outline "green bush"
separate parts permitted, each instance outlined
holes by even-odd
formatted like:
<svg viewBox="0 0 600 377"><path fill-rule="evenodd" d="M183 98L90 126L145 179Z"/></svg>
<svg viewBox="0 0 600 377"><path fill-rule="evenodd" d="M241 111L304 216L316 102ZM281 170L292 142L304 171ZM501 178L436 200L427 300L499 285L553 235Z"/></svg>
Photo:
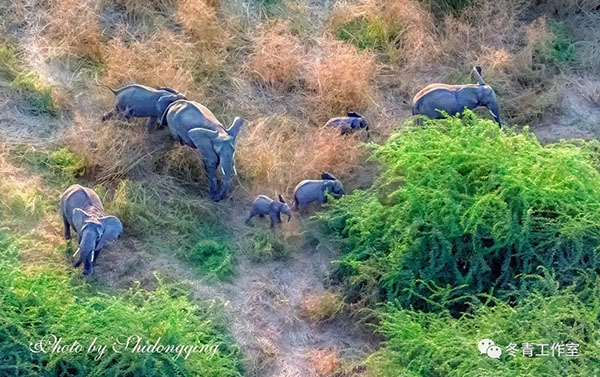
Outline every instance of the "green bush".
<svg viewBox="0 0 600 377"><path fill-rule="evenodd" d="M52 89L42 83L38 74L34 72L28 71L22 68L23 64L18 57L14 48L5 43L0 43L0 74L4 76L11 81L11 87L18 91L30 102L30 106L29 110L35 114L45 114L56 115L57 109L52 97Z"/></svg>
<svg viewBox="0 0 600 377"><path fill-rule="evenodd" d="M232 276L233 270L233 252L230 247L230 243L225 239L221 240L211 239L206 240L201 240L192 247L183 252L182 258L192 265L204 272L205 274L212 275L219 278Z"/></svg>
<svg viewBox="0 0 600 377"><path fill-rule="evenodd" d="M359 17L339 26L335 32L337 38L353 44L358 48L363 49L371 49L384 52L392 46L393 47L399 44L399 38L402 32L402 27L399 23L391 25L379 19L370 19L366 17Z"/></svg>
<svg viewBox="0 0 600 377"><path fill-rule="evenodd" d="M522 284L516 275L535 273L538 266L544 266L562 285L578 281L580 270L600 268L598 248L600 240L600 174L597 169L598 162L590 145L582 142L579 146L565 142L544 147L540 145L535 136L526 129L520 134L502 130L493 122L476 118L472 112L466 112L462 119L429 120L424 127L409 126L393 135L386 144L374 153L381 166L381 174L371 190L354 192L331 204L332 210L318 215L345 243L336 275L346 283L350 300L397 300L406 307L427 310L437 309L430 291L443 288L455 314L465 311L474 295L485 293L514 296L520 288L525 291L531 288Z"/></svg>
<svg viewBox="0 0 600 377"><path fill-rule="evenodd" d="M135 288L121 296L115 297L92 291L90 286L79 281L75 284L71 283L71 277L58 266L40 266L34 269L24 268L18 261L19 250L16 243L0 232L0 315L2 322L0 329L0 376L190 376L241 377L239 351L224 332L224 321L219 309L209 303L192 304L182 290L177 287L160 284L156 291L149 292ZM185 360L185 353L175 359L176 353L155 352L151 353L132 352L131 346L120 354L112 350L113 342L119 341L124 342L127 337L137 335L153 344L160 336L162 345L218 345L218 349L193 353ZM62 337L61 345L69 345L76 341L84 346L80 352L68 353L32 352L33 346L46 336ZM96 361L97 352L87 353L88 345L97 337L96 344L108 346L103 356Z"/></svg>
<svg viewBox="0 0 600 377"><path fill-rule="evenodd" d="M80 177L85 173L86 163L85 158L64 147L59 147L55 149L38 148L25 145L20 145L12 149L11 152L16 162L29 168L31 172L39 173L48 183L61 186L66 188L69 185L76 183L76 179Z"/></svg>
<svg viewBox="0 0 600 377"><path fill-rule="evenodd" d="M291 245L285 240L280 239L280 236L276 234L271 230L259 230L252 233L250 238L251 258L255 261L259 262L269 260L285 258L291 254Z"/></svg>
<svg viewBox="0 0 600 377"><path fill-rule="evenodd" d="M397 305L389 304L381 314L379 329L386 339L381 350L370 357L367 363L373 376L382 377L428 376L435 377L477 377L481 376L510 377L516 376L525 377L552 376L587 377L600 373L600 323L600 278L591 279L585 290L577 289L578 295L571 289L557 291L548 296L537 292L522 300L514 307L503 302L491 300L490 305L480 307L476 312L457 320L448 313L427 313L405 310ZM554 356L536 357L523 356L523 343L536 344L548 344L544 350L550 354L553 343L565 346L561 356L556 349ZM485 354L480 354L477 347L481 339L491 339L503 350L499 360L492 359ZM578 357L566 357L566 347L569 343L578 345ZM511 356L506 348L511 343L517 346L515 355ZM534 355L541 353L540 346L534 346ZM549 279L549 283L556 287L556 282Z"/></svg>

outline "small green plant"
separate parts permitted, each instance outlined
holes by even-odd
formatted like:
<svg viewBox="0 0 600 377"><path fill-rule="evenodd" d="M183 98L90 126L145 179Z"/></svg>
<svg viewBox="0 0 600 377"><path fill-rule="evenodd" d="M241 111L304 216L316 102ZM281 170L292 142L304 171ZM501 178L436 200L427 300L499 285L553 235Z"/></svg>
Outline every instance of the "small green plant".
<svg viewBox="0 0 600 377"><path fill-rule="evenodd" d="M289 256L291 252L291 248L288 243L280 239L280 236L269 230L256 230L250 238L250 246L251 258L255 261L259 262L268 260L279 259Z"/></svg>
<svg viewBox="0 0 600 377"><path fill-rule="evenodd" d="M557 22L552 25L552 31L554 38L552 48L552 55L555 62L559 64L563 63L567 63L573 61L576 53L575 48L568 36L563 22Z"/></svg>
<svg viewBox="0 0 600 377"><path fill-rule="evenodd" d="M42 83L38 74L23 68L23 64L18 57L14 48L5 43L0 43L0 74L6 77L11 83L11 87L20 92L30 103L30 111L35 114L45 114L56 115L57 108L52 97L52 92L51 88Z"/></svg>
<svg viewBox="0 0 600 377"><path fill-rule="evenodd" d="M31 171L39 174L46 179L47 183L63 186L76 183L77 178L81 177L85 173L86 165L85 159L81 156L64 147L60 147L56 149L37 148L30 146L23 145L13 148L11 151L17 163L28 167Z"/></svg>
<svg viewBox="0 0 600 377"><path fill-rule="evenodd" d="M353 44L358 48L363 49L371 49L381 52L385 52L392 48L398 47L400 38L402 34L402 26L399 22L391 24L385 22L374 17L368 17L364 16L355 18L346 23L339 26L335 32L337 38Z"/></svg>
<svg viewBox="0 0 600 377"><path fill-rule="evenodd" d="M211 239L200 241L188 249L185 249L180 252L182 258L206 274L211 275L217 278L225 278L230 277L233 273L233 253L231 249L228 240L224 239L222 240Z"/></svg>

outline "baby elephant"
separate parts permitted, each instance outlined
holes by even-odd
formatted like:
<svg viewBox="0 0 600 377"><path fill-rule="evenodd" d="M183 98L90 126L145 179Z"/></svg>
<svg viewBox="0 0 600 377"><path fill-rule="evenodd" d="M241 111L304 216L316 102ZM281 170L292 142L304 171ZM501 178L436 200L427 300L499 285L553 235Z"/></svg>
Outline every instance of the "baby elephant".
<svg viewBox="0 0 600 377"><path fill-rule="evenodd" d="M128 120L132 117L148 117L146 128L148 132L157 119L161 119L162 115L170 104L180 99L185 99L185 96L172 89L164 87L156 88L136 84L128 85L119 89L115 90L108 86L101 84L111 90L115 95L117 99L117 103L114 109L104 114L102 120L103 122L118 114Z"/></svg>
<svg viewBox="0 0 600 377"><path fill-rule="evenodd" d="M322 173L321 180L304 180L297 185L294 191L294 203L293 208L296 210L301 207L306 208L311 202L326 203L327 199L326 193L330 193L336 198L338 198L345 193L342 183L331 174L326 172Z"/></svg>
<svg viewBox="0 0 600 377"><path fill-rule="evenodd" d="M259 195L252 203L252 208L249 216L246 220L246 224L250 224L250 220L256 215L263 216L268 214L270 218L270 227L273 228L275 221L281 223L281 213L288 216L288 223L291 218L291 212L289 207L282 195L278 195L279 201L276 201L264 195Z"/></svg>
<svg viewBox="0 0 600 377"><path fill-rule="evenodd" d="M369 128L367 123L363 117L359 114L355 112L348 112L346 117L341 117L331 118L326 124L326 126L331 127L338 128L342 135L350 134L360 129L365 129L367 137L369 137Z"/></svg>
<svg viewBox="0 0 600 377"><path fill-rule="evenodd" d="M106 216L104 212L103 206L97 194L91 189L78 185L72 185L60 196L60 207L65 229L65 239L69 240L71 237L70 231L71 227L76 231L78 240L79 247L73 256L80 254L78 261L73 266L78 267L83 261L84 265L83 275L88 275L93 273L93 268L102 249L107 243L114 241L119 238L122 232L123 228L121 221L116 216Z"/></svg>

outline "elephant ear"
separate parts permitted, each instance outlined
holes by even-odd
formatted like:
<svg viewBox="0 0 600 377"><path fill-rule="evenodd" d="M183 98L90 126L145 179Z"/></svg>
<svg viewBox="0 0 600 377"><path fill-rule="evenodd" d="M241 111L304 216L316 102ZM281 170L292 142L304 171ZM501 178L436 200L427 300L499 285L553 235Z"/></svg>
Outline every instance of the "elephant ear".
<svg viewBox="0 0 600 377"><path fill-rule="evenodd" d="M323 172L321 175L321 179L324 180L337 180L336 177L331 174L327 172Z"/></svg>
<svg viewBox="0 0 600 377"><path fill-rule="evenodd" d="M333 190L334 184L335 181L331 180L327 180L324 182L323 183L322 189L325 193L325 191L330 192Z"/></svg>
<svg viewBox="0 0 600 377"><path fill-rule="evenodd" d="M217 131L201 128L195 128L188 131L188 135L191 140L196 148L200 150L202 154L206 157L212 152L218 153L216 149L221 149L219 148L213 148L218 145L218 136L219 136Z"/></svg>
<svg viewBox="0 0 600 377"><path fill-rule="evenodd" d="M85 222L91 217L88 213L79 208L75 208L73 211L72 216L73 220L73 224L78 233L79 232L80 232L83 227Z"/></svg>
<svg viewBox="0 0 600 377"><path fill-rule="evenodd" d="M347 116L350 117L362 118L362 117L359 113L351 111L347 113Z"/></svg>
<svg viewBox="0 0 600 377"><path fill-rule="evenodd" d="M284 203L286 203L285 200L281 194L278 194L278 196L279 202Z"/></svg>
<svg viewBox="0 0 600 377"><path fill-rule="evenodd" d="M244 122L244 119L240 117L236 117L233 122L230 128L226 130L229 136L233 138L234 143L241 128Z"/></svg>
<svg viewBox="0 0 600 377"><path fill-rule="evenodd" d="M115 241L121 234L123 230L123 226L121 222L117 217L113 216L105 216L100 219L101 225L102 223L103 234L98 243L95 250L100 250L108 243Z"/></svg>

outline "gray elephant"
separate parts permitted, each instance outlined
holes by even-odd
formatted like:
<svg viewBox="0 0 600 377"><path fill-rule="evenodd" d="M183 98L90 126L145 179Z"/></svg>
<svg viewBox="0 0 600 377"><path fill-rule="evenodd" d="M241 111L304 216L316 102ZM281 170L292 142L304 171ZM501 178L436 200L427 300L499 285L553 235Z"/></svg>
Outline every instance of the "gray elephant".
<svg viewBox="0 0 600 377"><path fill-rule="evenodd" d="M333 127L339 129L342 135L350 134L364 128L366 132L367 137L369 137L369 128L368 124L363 117L359 114L355 112L348 112L346 117L338 117L332 118L326 123L326 127Z"/></svg>
<svg viewBox="0 0 600 377"><path fill-rule="evenodd" d="M311 202L326 203L327 199L326 193L329 193L336 198L338 198L345 193L342 183L332 175L329 173L323 173L320 180L303 180L294 188L294 202L293 207L296 211L301 207L306 208Z"/></svg>
<svg viewBox="0 0 600 377"><path fill-rule="evenodd" d="M64 234L66 241L71 238L71 227L76 231L78 240L79 247L73 256L80 254L78 261L73 266L78 267L83 261L84 265L83 275L88 275L93 273L93 268L100 254L102 249L107 243L115 241L121 235L123 228L121 221L116 216L107 216L105 215L103 206L97 194L91 189L78 185L72 185L60 196L60 208L65 230Z"/></svg>
<svg viewBox="0 0 600 377"><path fill-rule="evenodd" d="M469 109L473 109L480 106L485 106L499 125L501 126L499 107L495 93L491 87L484 82L481 73L481 68L477 66L472 69L479 84L455 85L438 84L438 83L429 85L416 94L413 100L412 109L412 115L422 114L430 118L444 118L440 111L444 111L450 115L454 115L463 112L465 108Z"/></svg>
<svg viewBox="0 0 600 377"><path fill-rule="evenodd" d="M185 99L185 96L170 88L164 87L154 88L142 85L134 84L128 85L119 89L113 89L107 85L99 84L108 88L115 94L117 101L115 108L103 115L102 120L103 122L118 114L128 120L132 117L148 117L146 128L148 132L157 119L160 119L169 105L176 100Z"/></svg>
<svg viewBox="0 0 600 377"><path fill-rule="evenodd" d="M288 215L288 223L291 218L291 210L282 195L278 195L278 202L264 195L259 195L252 203L252 208L249 216L245 222L249 225L252 218L258 215L261 217L268 214L270 218L270 227L273 228L275 221L282 223L281 214Z"/></svg>
<svg viewBox="0 0 600 377"><path fill-rule="evenodd" d="M209 109L194 101L179 100L169 105L161 120L161 126L167 124L174 139L183 144L199 150L203 158L205 169L209 179L209 192L211 199L218 201L224 199L227 193L232 175L235 171L234 160L235 144L237 136L244 122L244 118L236 117L229 129L225 129ZM223 175L220 192L217 192L217 184L216 171L219 164Z"/></svg>

